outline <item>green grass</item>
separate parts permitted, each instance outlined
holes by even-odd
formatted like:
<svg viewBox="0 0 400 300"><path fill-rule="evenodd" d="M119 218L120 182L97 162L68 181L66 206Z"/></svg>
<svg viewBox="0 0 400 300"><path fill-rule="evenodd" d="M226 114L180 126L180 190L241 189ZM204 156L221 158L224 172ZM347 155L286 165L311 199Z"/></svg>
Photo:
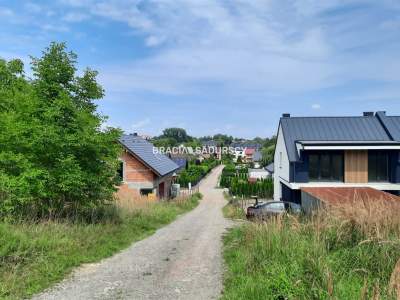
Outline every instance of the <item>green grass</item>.
<svg viewBox="0 0 400 300"><path fill-rule="evenodd" d="M246 216L244 211L240 206L237 200L234 200L228 193L224 191L223 193L224 197L228 202L223 208L222 211L225 218L234 219L246 219Z"/></svg>
<svg viewBox="0 0 400 300"><path fill-rule="evenodd" d="M307 220L287 219L285 220L272 220L264 224L247 224L233 229L224 237L224 256L227 268L224 280L224 293L221 299L250 299L254 300L277 299L395 299L394 293L389 291L390 279L396 263L400 258L400 232L390 233L390 237L379 239L367 236L353 223L328 221L324 223Z"/></svg>
<svg viewBox="0 0 400 300"><path fill-rule="evenodd" d="M225 218L234 219L246 219L245 213L241 207L229 203L223 207L222 211Z"/></svg>
<svg viewBox="0 0 400 300"><path fill-rule="evenodd" d="M155 230L172 221L179 215L193 208L197 205L201 195L197 194L187 201L178 203L158 203L131 213L122 213L118 221L95 224L73 224L65 222L29 223L21 222L17 224L0 223L0 299L16 299L28 297L46 288L65 277L73 268L85 263L95 262L112 255L118 251L127 247L133 242L140 240L155 232Z"/></svg>

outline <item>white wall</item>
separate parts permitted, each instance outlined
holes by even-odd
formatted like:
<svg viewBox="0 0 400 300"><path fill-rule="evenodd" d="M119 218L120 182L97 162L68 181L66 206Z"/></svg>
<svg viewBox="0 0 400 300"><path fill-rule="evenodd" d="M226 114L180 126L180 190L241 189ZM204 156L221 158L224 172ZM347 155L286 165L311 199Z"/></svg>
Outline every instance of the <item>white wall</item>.
<svg viewBox="0 0 400 300"><path fill-rule="evenodd" d="M263 172L257 171L251 171L250 169L249 174L249 178L264 179L270 177L271 175L269 171L265 170Z"/></svg>
<svg viewBox="0 0 400 300"><path fill-rule="evenodd" d="M278 131L277 141L274 159L274 200L279 201L282 195L280 180L283 179L289 182L289 161L284 140L282 129L280 124Z"/></svg>

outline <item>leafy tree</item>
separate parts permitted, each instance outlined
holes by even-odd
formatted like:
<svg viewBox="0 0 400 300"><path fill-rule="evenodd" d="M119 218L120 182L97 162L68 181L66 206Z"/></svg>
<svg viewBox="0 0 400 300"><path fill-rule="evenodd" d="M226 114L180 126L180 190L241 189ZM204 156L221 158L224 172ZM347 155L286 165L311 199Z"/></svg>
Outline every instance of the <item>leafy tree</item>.
<svg viewBox="0 0 400 300"><path fill-rule="evenodd" d="M52 43L43 53L41 58L32 58L33 81L24 78L22 61L16 60L8 62L0 61L0 101L1 105L0 118L0 171L0 215L27 214L38 216L64 216L96 207L111 199L117 183L116 178L120 148L115 141L122 132L112 128L100 130L105 118L97 113L94 101L103 97L103 90L96 80L97 72L89 69L85 70L82 77L76 75L77 55L67 51L64 43Z"/></svg>
<svg viewBox="0 0 400 300"><path fill-rule="evenodd" d="M266 148L262 148L262 164L265 166L273 162L274 158L275 145L272 145Z"/></svg>
<svg viewBox="0 0 400 300"><path fill-rule="evenodd" d="M166 128L165 130L164 128L161 138L171 138L175 139L178 144L183 143L191 141L192 139L188 134L187 136L186 130L182 128Z"/></svg>

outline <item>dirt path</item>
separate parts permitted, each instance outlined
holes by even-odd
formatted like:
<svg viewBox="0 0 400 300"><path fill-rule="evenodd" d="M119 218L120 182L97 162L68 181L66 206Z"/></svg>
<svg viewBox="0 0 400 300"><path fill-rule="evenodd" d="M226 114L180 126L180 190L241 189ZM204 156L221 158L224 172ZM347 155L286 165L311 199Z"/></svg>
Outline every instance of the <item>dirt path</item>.
<svg viewBox="0 0 400 300"><path fill-rule="evenodd" d="M231 225L230 221L223 218L221 208L226 204L221 190L215 188L222 167L218 167L205 179L200 184L200 191L204 196L197 208L190 212L180 217L174 222L158 231L147 239L135 243L129 248L116 255L97 264L87 265L79 269L71 276L50 290L33 298L36 299L178 299L217 299L222 289L222 276L221 237L227 227Z"/></svg>

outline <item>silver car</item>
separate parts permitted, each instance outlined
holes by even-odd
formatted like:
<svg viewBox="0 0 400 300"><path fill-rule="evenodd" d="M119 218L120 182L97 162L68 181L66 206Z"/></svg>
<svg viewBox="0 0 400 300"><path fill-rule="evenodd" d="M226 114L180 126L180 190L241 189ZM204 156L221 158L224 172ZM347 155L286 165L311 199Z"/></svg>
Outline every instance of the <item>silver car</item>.
<svg viewBox="0 0 400 300"><path fill-rule="evenodd" d="M255 218L258 219L265 219L269 217L274 216L280 215L284 213L297 214L301 214L302 210L300 205L292 202L280 201L271 201L263 203L255 204L247 208L246 218L251 219Z"/></svg>

